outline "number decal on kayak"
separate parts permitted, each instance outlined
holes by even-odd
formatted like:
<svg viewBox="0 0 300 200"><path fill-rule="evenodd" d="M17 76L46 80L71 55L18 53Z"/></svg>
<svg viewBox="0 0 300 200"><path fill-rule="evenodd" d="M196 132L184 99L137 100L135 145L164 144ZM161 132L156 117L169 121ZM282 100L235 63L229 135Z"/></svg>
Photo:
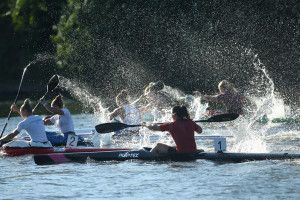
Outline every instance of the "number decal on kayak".
<svg viewBox="0 0 300 200"><path fill-rule="evenodd" d="M66 147L76 147L78 142L78 136L77 135L69 134L68 137L66 145Z"/></svg>
<svg viewBox="0 0 300 200"><path fill-rule="evenodd" d="M226 151L226 145L227 147L226 142L226 138L221 136L219 137L214 138L214 146L215 152L222 152Z"/></svg>
<svg viewBox="0 0 300 200"><path fill-rule="evenodd" d="M75 137L73 135L70 140L72 141L68 144L71 146L75 145L72 143L75 141Z"/></svg>

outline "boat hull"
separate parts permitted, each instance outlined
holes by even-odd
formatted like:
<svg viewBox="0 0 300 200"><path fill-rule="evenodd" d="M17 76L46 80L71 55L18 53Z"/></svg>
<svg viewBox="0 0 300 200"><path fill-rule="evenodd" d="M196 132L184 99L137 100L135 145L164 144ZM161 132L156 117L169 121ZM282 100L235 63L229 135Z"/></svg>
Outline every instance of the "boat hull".
<svg viewBox="0 0 300 200"><path fill-rule="evenodd" d="M218 153L202 152L191 154L173 154L155 155L150 152L146 150L135 150L129 151L124 150L120 151L111 151L95 152L73 153L66 153L58 155L59 157L55 154L34 155L34 159L35 163L39 165L56 164L72 162L79 162L86 161L87 158L97 161L120 161L138 159L136 160L161 161L165 161L169 160L174 161L191 161L199 159L203 159L218 162L243 162L248 161L271 160L281 160L296 159L300 159L300 154L278 153Z"/></svg>
<svg viewBox="0 0 300 200"><path fill-rule="evenodd" d="M57 154L66 153L86 152L95 152L108 151L112 151L119 150L117 151L124 150L130 150L126 148L107 148L87 147L78 147L74 148L56 147L50 148L30 147L21 148L15 147L6 147L0 149L3 155L8 156L16 156L31 155L42 154L46 154L59 153Z"/></svg>

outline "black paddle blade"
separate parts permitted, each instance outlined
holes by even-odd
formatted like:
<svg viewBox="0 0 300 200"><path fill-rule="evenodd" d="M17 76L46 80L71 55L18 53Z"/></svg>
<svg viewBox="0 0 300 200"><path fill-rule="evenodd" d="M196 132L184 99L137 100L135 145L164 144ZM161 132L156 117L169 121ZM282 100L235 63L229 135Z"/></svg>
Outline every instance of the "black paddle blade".
<svg viewBox="0 0 300 200"><path fill-rule="evenodd" d="M234 120L239 117L239 114L233 113L225 113L227 114L222 114L213 116L210 118L205 121L207 122L221 122L230 121Z"/></svg>
<svg viewBox="0 0 300 200"><path fill-rule="evenodd" d="M128 125L126 124L121 123L117 122L113 122L111 123L106 123L100 124L95 126L96 131L99 133L108 133L120 130L128 127Z"/></svg>
<svg viewBox="0 0 300 200"><path fill-rule="evenodd" d="M47 85L47 89L48 93L49 91L53 91L58 85L59 84L59 80L58 75L53 75L49 81Z"/></svg>

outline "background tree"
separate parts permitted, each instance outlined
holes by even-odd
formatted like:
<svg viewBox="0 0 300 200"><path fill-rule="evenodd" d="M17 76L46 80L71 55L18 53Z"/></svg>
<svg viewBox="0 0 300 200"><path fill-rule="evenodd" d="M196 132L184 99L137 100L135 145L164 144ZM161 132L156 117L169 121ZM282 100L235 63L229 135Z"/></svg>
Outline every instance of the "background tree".
<svg viewBox="0 0 300 200"><path fill-rule="evenodd" d="M57 57L61 67L68 69L75 77L87 82L104 96L112 97L121 89L127 87L135 91L142 88L148 81L162 80L168 84L189 91L196 89L207 92L215 89L217 82L223 79L229 79L244 90L248 90L252 83L255 88L255 80L261 76L253 64L258 62L255 53L264 62L275 81L276 86L281 93L297 101L299 94L299 29L299 12L300 6L298 0L254 1L240 1L230 0L225 2L220 0L207 0L197 1L193 0L171 1L141 0L131 1L127 0L99 1L92 0L88 1L70 0L66 10L62 16L58 25L58 32L54 39L57 46Z"/></svg>

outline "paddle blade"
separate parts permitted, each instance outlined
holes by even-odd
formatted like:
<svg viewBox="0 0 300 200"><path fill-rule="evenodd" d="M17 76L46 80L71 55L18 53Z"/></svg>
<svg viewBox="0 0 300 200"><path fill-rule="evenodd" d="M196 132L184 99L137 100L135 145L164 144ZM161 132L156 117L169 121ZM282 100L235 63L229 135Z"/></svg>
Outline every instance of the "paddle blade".
<svg viewBox="0 0 300 200"><path fill-rule="evenodd" d="M227 114L222 114L213 116L210 118L204 121L207 122L223 122L230 121L234 120L239 117L239 114L233 113L225 113Z"/></svg>
<svg viewBox="0 0 300 200"><path fill-rule="evenodd" d="M53 91L58 85L59 84L59 80L58 75L53 75L49 81L47 85L47 89L48 93L49 91Z"/></svg>
<svg viewBox="0 0 300 200"><path fill-rule="evenodd" d="M95 126L96 131L99 133L108 133L120 130L128 127L128 125L126 124L121 123L117 122L113 122L111 123L106 123L100 124Z"/></svg>

